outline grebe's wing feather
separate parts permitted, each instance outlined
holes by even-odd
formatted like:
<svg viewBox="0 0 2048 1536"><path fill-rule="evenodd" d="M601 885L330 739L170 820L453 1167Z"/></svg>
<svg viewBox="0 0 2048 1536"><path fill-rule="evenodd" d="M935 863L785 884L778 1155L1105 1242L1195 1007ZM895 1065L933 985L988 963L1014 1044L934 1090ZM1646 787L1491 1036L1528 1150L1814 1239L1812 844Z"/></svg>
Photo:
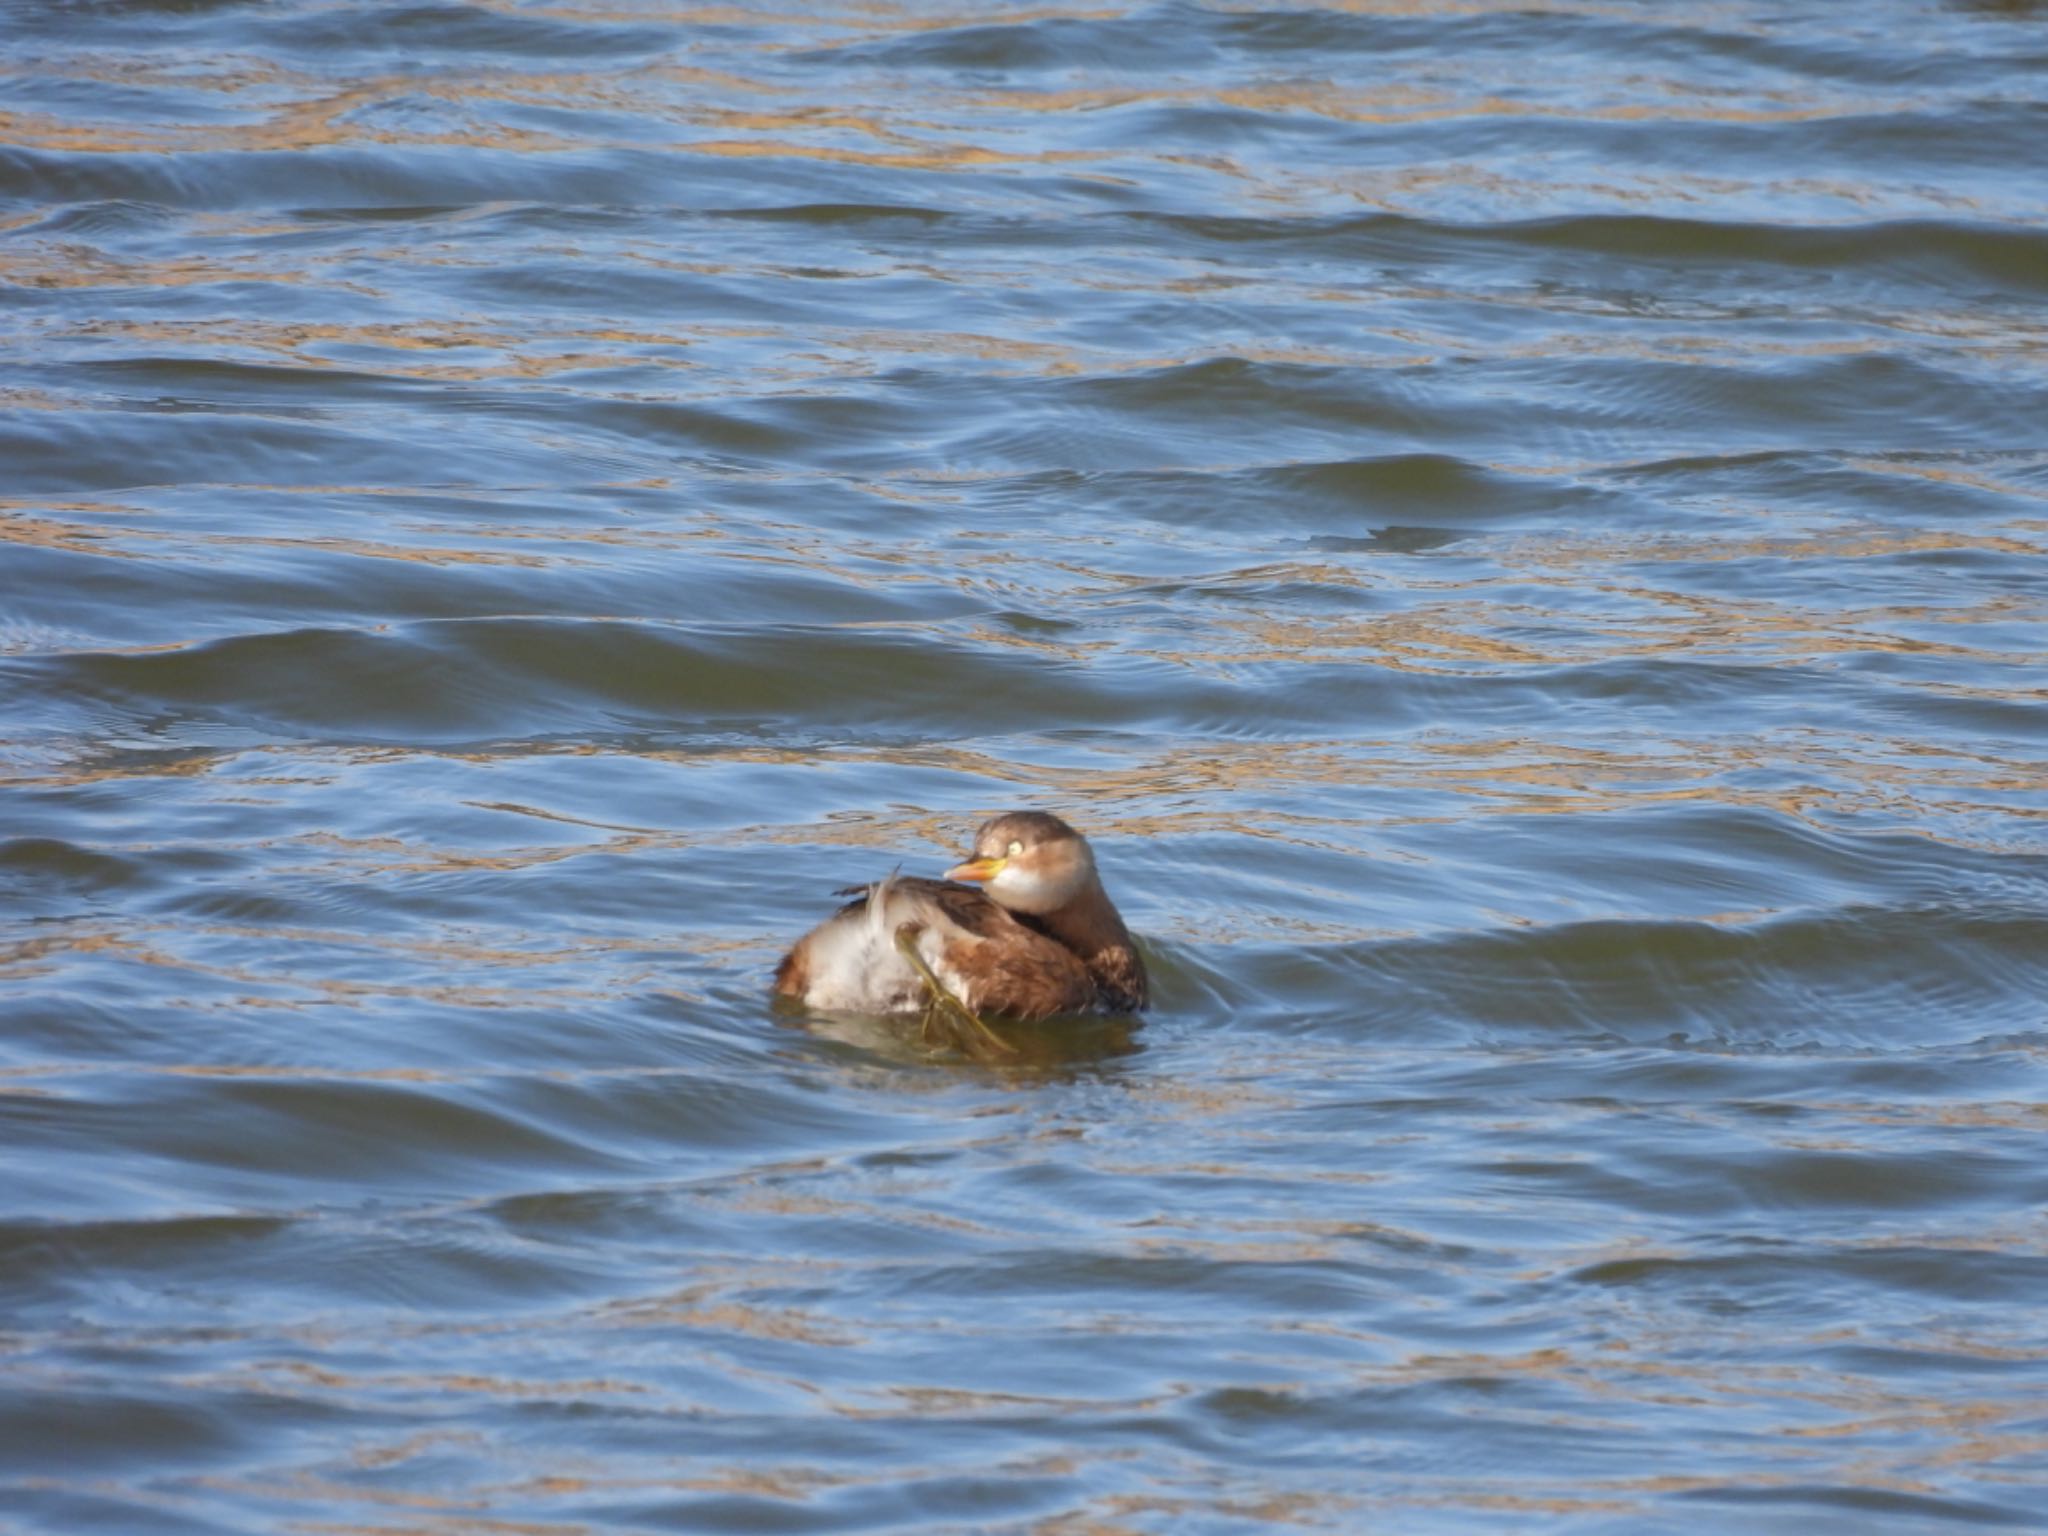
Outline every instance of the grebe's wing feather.
<svg viewBox="0 0 2048 1536"><path fill-rule="evenodd" d="M838 888L833 895L854 897L836 914L843 917L864 911L867 922L885 927L892 934L895 926L905 921L931 922L936 916L979 937L987 937L1014 919L978 888L954 882L893 873L880 881Z"/></svg>
<svg viewBox="0 0 2048 1536"><path fill-rule="evenodd" d="M1093 989L1080 958L1053 939L1023 923L974 886L894 873L879 882L851 889L855 897L798 944L778 973L777 989L818 1008L873 1012L912 1011L925 1001L924 984L897 948L896 935L905 924L915 925L917 952L955 997L974 1010L1034 1018L1088 1007Z"/></svg>

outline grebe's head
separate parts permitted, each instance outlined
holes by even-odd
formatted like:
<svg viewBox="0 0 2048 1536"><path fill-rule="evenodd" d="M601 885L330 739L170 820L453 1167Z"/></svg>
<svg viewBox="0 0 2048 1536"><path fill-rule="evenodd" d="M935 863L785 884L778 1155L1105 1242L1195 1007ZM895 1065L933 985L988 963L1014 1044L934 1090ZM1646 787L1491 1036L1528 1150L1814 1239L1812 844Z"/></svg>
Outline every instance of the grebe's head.
<svg viewBox="0 0 2048 1536"><path fill-rule="evenodd" d="M1030 914L1050 913L1068 905L1097 881L1092 854L1084 838L1060 818L1041 812L1010 812L991 819L977 831L973 844L974 858L945 872L948 879L980 883L997 904L1014 911Z"/></svg>

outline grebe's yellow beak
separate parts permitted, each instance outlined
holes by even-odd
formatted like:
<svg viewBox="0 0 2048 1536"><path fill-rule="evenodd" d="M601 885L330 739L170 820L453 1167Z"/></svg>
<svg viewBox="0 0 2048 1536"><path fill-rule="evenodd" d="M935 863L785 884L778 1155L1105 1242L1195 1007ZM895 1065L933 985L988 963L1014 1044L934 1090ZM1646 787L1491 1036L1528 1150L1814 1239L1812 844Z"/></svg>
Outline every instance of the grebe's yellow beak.
<svg viewBox="0 0 2048 1536"><path fill-rule="evenodd" d="M991 880L1001 873L1009 860L1002 857L991 856L977 858L949 869L944 876L949 880L981 883Z"/></svg>

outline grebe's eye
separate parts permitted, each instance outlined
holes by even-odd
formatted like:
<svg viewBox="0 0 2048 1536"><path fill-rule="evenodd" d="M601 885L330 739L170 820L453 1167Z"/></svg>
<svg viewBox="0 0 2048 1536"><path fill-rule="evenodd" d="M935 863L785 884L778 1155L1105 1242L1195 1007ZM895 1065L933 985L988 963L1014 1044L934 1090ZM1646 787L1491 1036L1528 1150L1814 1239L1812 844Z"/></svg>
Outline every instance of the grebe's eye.
<svg viewBox="0 0 2048 1536"><path fill-rule="evenodd" d="M1006 857L1014 858L1020 855L1024 848L1021 842L1012 840L1009 844L1006 851Z"/></svg>

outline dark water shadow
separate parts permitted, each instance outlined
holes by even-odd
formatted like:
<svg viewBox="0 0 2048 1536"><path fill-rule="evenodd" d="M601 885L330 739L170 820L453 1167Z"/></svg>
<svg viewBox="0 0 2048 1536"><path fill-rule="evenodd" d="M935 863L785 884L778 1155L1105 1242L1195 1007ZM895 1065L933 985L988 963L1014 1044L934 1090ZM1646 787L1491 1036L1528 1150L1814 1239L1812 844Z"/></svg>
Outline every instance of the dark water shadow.
<svg viewBox="0 0 2048 1536"><path fill-rule="evenodd" d="M1109 1064L1141 1053L1145 1048L1139 1037L1144 1021L1128 1016L1078 1015L1031 1022L991 1020L991 1028L1009 1054L967 1049L942 1028L927 1029L920 1018L910 1015L831 1014L777 1006L777 1021L817 1039L896 1066L983 1075L1004 1083L1057 1082L1088 1076Z"/></svg>

